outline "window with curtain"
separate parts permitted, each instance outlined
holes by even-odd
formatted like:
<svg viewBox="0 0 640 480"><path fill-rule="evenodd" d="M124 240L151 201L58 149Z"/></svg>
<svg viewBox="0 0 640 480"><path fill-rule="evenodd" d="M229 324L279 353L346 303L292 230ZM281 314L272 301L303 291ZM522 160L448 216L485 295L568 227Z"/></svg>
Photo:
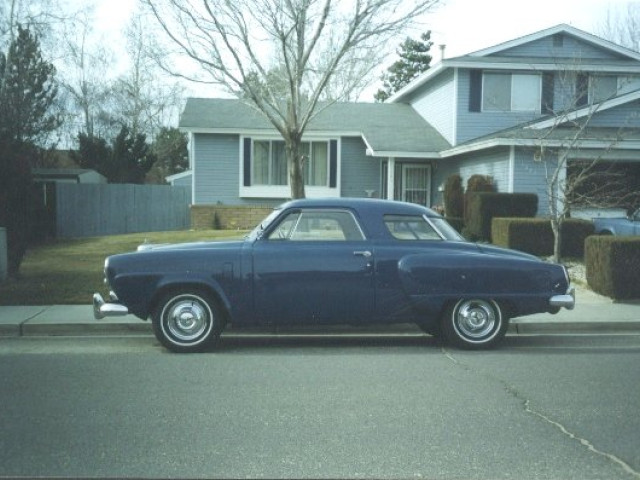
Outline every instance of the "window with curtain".
<svg viewBox="0 0 640 480"><path fill-rule="evenodd" d="M542 82L540 74L522 74L495 72L485 72L483 76L482 101L482 111L489 111L507 112L512 111L524 111L539 112L541 107L541 88Z"/></svg>

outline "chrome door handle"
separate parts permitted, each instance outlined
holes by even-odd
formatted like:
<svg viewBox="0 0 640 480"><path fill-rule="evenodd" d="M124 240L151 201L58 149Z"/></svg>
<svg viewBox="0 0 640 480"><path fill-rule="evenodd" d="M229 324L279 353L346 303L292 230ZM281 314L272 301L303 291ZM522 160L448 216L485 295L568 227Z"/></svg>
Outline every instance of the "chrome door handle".
<svg viewBox="0 0 640 480"><path fill-rule="evenodd" d="M354 256L361 256L366 258L370 258L372 255L372 253L370 251L366 250L362 251L355 251L353 252Z"/></svg>

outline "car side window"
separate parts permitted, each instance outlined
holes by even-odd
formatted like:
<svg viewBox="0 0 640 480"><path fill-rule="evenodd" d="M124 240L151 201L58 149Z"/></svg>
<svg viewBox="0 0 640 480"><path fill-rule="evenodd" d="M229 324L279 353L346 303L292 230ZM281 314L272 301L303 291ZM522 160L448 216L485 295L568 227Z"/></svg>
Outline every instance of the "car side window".
<svg viewBox="0 0 640 480"><path fill-rule="evenodd" d="M384 215L384 222L390 234L395 238L399 240L443 240L440 235L424 217L420 216L388 215Z"/></svg>
<svg viewBox="0 0 640 480"><path fill-rule="evenodd" d="M359 241L365 238L356 220L350 212L335 210L304 210L289 213L268 235L268 240L315 241Z"/></svg>

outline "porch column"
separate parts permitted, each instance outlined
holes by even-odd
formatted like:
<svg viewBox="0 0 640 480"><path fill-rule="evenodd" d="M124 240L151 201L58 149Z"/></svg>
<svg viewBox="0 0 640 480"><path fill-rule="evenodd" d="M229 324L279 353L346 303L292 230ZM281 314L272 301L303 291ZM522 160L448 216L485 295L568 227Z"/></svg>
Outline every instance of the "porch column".
<svg viewBox="0 0 640 480"><path fill-rule="evenodd" d="M387 167L387 199L394 200L395 196L395 190L394 192L395 184L395 158L389 156Z"/></svg>

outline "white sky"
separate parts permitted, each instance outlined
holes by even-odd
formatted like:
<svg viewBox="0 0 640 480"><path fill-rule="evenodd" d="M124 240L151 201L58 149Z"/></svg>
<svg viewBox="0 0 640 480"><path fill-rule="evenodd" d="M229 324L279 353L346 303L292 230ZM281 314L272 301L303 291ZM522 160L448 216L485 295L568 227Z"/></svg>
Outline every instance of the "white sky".
<svg viewBox="0 0 640 480"><path fill-rule="evenodd" d="M448 0L439 9L429 16L426 27L432 31L434 59L440 60L438 45L446 43L446 57L458 56L482 49L525 35L563 23L567 24L594 34L598 34L598 29L610 8L615 9L625 5L628 1L618 0Z"/></svg>
<svg viewBox="0 0 640 480"><path fill-rule="evenodd" d="M446 57L453 57L489 47L506 41L563 23L568 24L591 33L597 34L600 26L604 20L609 9L622 9L628 0L443 0L443 5L426 17L424 27L410 36L417 37L421 31L432 30L432 35L434 64L440 60L439 44L446 44ZM103 30L108 37L115 34L125 25L136 6L136 0L94 0L97 6L96 17L99 21L98 30Z"/></svg>

